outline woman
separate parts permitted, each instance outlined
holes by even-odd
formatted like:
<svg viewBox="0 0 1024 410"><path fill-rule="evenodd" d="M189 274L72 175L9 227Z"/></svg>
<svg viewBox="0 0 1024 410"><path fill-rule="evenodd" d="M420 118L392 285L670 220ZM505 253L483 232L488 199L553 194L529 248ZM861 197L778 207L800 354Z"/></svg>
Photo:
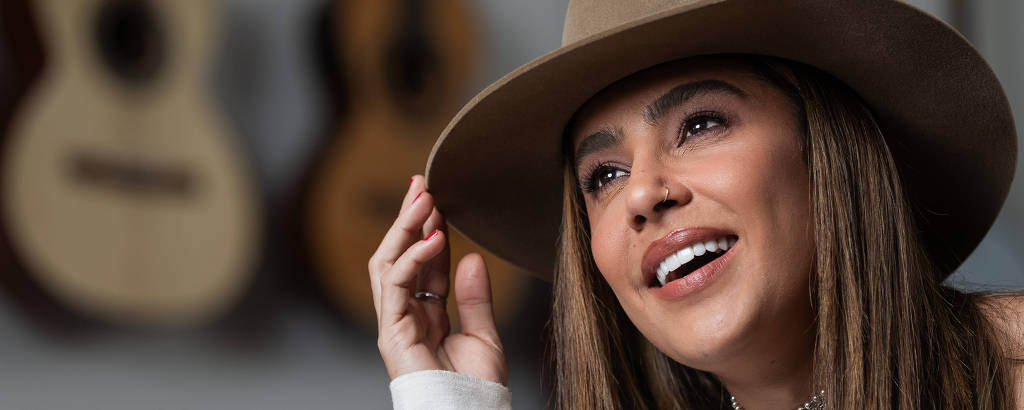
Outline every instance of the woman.
<svg viewBox="0 0 1024 410"><path fill-rule="evenodd" d="M507 408L503 351L493 323L486 269L477 255L464 258L456 269L454 286L463 332L450 335L443 305L449 288L444 216L480 244L542 276L553 271L552 332L557 408L871 408L1017 408L1023 406L1024 304L1019 297L964 294L940 283L977 244L998 212L1010 183L1016 149L1012 118L997 80L971 46L948 27L919 11L896 1L785 1L606 2L581 0L570 3L562 48L508 75L469 103L441 136L428 165L429 194L423 178L414 176L400 215L369 264L380 328L379 346L391 378L395 408Z"/></svg>

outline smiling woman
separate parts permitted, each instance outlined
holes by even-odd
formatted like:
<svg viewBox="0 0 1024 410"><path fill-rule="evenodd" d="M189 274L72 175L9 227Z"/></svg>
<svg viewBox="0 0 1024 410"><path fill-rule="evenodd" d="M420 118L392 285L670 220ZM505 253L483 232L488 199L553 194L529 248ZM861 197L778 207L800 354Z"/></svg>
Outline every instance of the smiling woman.
<svg viewBox="0 0 1024 410"><path fill-rule="evenodd" d="M556 284L554 329L559 363L559 398L571 408L601 408L601 403L627 403L620 408L720 408L725 403L759 403L746 408L784 408L826 394L840 408L1012 408L1012 353L999 348L1001 341L1020 342L1020 337L999 336L979 310L980 295L968 295L940 286L935 276L946 276L929 265L903 194L896 165L870 113L848 88L810 66L762 57L734 56L682 60L638 73L600 92L579 111L568 133L578 144L566 191L565 255ZM650 121L644 102L661 92L713 81L730 85L677 100L665 124ZM616 128L621 136L595 150L580 149L604 127ZM561 355L609 340L597 357ZM597 363L604 367L595 378L574 377ZM704 259L692 255L718 250L721 239L726 239L725 251ZM975 363L973 370L962 369L959 363ZM602 384L606 397L592 394Z"/></svg>
<svg viewBox="0 0 1024 410"><path fill-rule="evenodd" d="M577 262L579 269L566 268L590 277L599 273L605 280L589 287L608 286L630 322L617 322L619 329L632 328L644 336L625 343L644 346L646 341L664 355L691 368L714 372L736 397L743 397L742 385L754 386L756 380L794 381L792 403L811 396L810 377L814 322L808 285L814 247L807 166L802 151L803 117L780 89L748 69L738 59L704 58L669 64L641 72L601 92L579 111L569 135L589 135L589 130L610 127L623 131L617 142L598 151L576 157L582 195L567 198L589 227L595 271L588 269L586 259ZM556 315L574 309L555 306ZM555 323L570 323L583 318L566 318ZM717 253L719 240L729 251ZM587 290L583 283L571 287ZM645 115L657 111L661 116Z"/></svg>
<svg viewBox="0 0 1024 410"><path fill-rule="evenodd" d="M368 265L380 320L379 346L390 375L395 408L508 408L502 345L494 328L486 269L476 256L464 259L456 270L454 288L464 329L451 335L443 308L449 285L443 214L476 242L554 282L551 327L556 376L555 405L561 409L767 409L799 407L819 409L1018 408L1024 401L1024 343L1024 299L1015 295L968 294L940 285L984 235L1005 198L1014 166L1016 136L1004 95L984 61L951 29L916 9L888 0L754 2L738 1L650 2L646 15L612 1L578 0L570 4L565 47L509 75L474 99L441 136L428 165L429 194L422 178L414 177L397 221ZM740 48L753 54L725 54ZM941 74L929 71L941 61Z"/></svg>

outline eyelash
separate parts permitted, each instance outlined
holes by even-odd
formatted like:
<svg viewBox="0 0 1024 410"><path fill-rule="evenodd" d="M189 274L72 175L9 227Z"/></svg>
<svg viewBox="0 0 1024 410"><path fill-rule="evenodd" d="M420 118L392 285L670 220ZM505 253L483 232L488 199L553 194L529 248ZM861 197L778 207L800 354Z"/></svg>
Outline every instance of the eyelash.
<svg viewBox="0 0 1024 410"><path fill-rule="evenodd" d="M681 123L678 133L678 140L677 147L680 147L688 141L691 137L695 137L720 127L729 125L723 115L717 112L711 111L702 111L690 115ZM607 162L602 162L586 168L586 172L581 173L582 179L580 183L580 188L586 193L591 193L603 190L609 184L617 180L619 176L616 176L608 182L601 182L599 175L603 173L621 171L624 176L630 174L626 170ZM718 124L716 125L697 130L691 135L687 135L692 131L694 126L708 122L713 122Z"/></svg>
<svg viewBox="0 0 1024 410"><path fill-rule="evenodd" d="M681 146L688 140L689 136L683 134L684 132L688 132L691 125L702 123L705 121L712 121L718 124L712 127L704 128L702 133L699 129L695 136L722 126L728 126L728 123L724 115L714 111L702 111L693 114L686 118L681 125L678 133L679 141L676 146ZM705 120L699 122L697 120Z"/></svg>

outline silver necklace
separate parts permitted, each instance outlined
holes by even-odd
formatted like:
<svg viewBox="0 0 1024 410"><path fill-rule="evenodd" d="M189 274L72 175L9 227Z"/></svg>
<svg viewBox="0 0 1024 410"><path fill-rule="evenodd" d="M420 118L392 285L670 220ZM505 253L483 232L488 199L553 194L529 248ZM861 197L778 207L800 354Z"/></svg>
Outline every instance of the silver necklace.
<svg viewBox="0 0 1024 410"><path fill-rule="evenodd" d="M817 394L813 395L811 399L796 410L820 410L824 409L824 404L823 400L824 394L824 389ZM745 410L738 402L734 396L730 396L731 403L733 410Z"/></svg>

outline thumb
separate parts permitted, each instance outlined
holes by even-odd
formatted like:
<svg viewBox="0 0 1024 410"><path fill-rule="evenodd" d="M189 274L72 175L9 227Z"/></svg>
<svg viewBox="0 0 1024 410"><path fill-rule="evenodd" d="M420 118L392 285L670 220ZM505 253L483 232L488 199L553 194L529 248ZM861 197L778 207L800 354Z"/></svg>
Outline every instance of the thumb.
<svg viewBox="0 0 1024 410"><path fill-rule="evenodd" d="M455 276L455 295L463 333L475 336L493 344L497 348L502 347L496 328L492 308L492 295L489 280L489 276L483 258L478 254L472 253L463 257L458 264Z"/></svg>

